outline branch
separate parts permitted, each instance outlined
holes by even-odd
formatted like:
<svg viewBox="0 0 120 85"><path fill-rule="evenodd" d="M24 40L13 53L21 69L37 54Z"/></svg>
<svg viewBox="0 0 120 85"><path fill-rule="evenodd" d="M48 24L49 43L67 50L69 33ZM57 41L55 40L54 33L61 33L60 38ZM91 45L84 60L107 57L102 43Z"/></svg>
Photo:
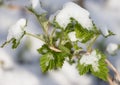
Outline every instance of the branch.
<svg viewBox="0 0 120 85"><path fill-rule="evenodd" d="M45 42L43 39L38 36L37 35L26 32L25 34L29 36L31 36L40 40L44 42Z"/></svg>
<svg viewBox="0 0 120 85"><path fill-rule="evenodd" d="M112 78L109 74L107 78L108 79L109 85L114 85L113 80L112 82Z"/></svg>
<svg viewBox="0 0 120 85"><path fill-rule="evenodd" d="M105 61L107 64L114 72L118 77L120 80L120 75L118 71L109 61L109 60L106 59Z"/></svg>
<svg viewBox="0 0 120 85"><path fill-rule="evenodd" d="M105 61L107 64L115 74L115 79L113 80L118 80L116 81L120 82L120 75L118 71L109 61L109 60L106 59ZM108 78L109 84L111 82L109 76ZM113 85L115 84L111 84L109 85ZM112 82L113 82L113 81L112 80Z"/></svg>

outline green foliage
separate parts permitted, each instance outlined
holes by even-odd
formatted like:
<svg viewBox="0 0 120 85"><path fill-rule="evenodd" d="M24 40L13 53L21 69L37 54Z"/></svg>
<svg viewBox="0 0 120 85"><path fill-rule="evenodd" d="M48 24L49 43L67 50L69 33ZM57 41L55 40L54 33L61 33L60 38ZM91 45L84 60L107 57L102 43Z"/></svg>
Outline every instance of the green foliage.
<svg viewBox="0 0 120 85"><path fill-rule="evenodd" d="M54 68L55 67L55 63L54 58L52 53L49 52L41 56L40 60L40 64L42 72L44 72L48 71L48 68L50 70Z"/></svg>
<svg viewBox="0 0 120 85"><path fill-rule="evenodd" d="M87 74L85 73L92 72L90 73L97 77L104 80L107 80L108 73L108 69L106 64L105 61L106 58L104 54L97 50L95 50L97 54L96 53L96 57L99 56L100 56L100 58L98 62L98 66L99 70L97 71L96 72L92 66L93 65L85 65L80 63L80 60L83 56L88 50L87 48L87 51L84 51L82 47L78 46L78 44L79 42L85 44L85 46L87 42L91 40L92 42L87 43L89 44L88 48L92 49L92 46L97 38L98 38L98 36L102 34L105 37L107 37L115 34L109 30L108 29L109 35L105 36L98 30L94 23L93 22L93 27L89 29L82 27L82 25L75 20L76 19L70 18L71 22L68 24L66 28L64 28L60 27L58 23L54 20L56 19L54 17L53 23L50 23L46 17L46 12L45 14L37 15L32 8L29 8L29 12L30 11L35 15L39 22L44 32L44 34L40 35L35 35L29 34L31 36L39 39L45 42L45 43L42 47L37 50L41 55L40 60L40 64L42 72L46 72L53 69L57 69L62 67L65 60L67 57L68 62L72 64L73 63L72 60L73 57L77 58L78 63L77 64L77 68L79 72L80 75ZM9 41L5 42L1 47L3 47L8 43L12 42L12 48L15 49L19 45L21 40L25 34L27 34L25 31L24 33L19 40L17 40L13 38ZM71 33L69 32L74 32L76 33L75 37L79 39L78 40L73 42L69 39L68 33ZM48 31L49 25L52 25L54 29L53 30L50 34ZM60 51L58 51L54 50L56 49Z"/></svg>
<svg viewBox="0 0 120 85"><path fill-rule="evenodd" d="M93 37L99 35L99 32L97 30L95 31L96 30L92 31L94 30L89 30L84 28L79 24L78 23L74 26L76 27L74 28L76 33L76 37L79 38L82 43L85 43L92 39Z"/></svg>
<svg viewBox="0 0 120 85"><path fill-rule="evenodd" d="M99 61L99 71L98 72L94 72L94 71L95 70L91 69L92 74L97 77L106 81L107 79L108 74L109 70L108 71L107 64L105 62L106 56L102 53L97 50L97 55L100 55L101 57L101 59Z"/></svg>
<svg viewBox="0 0 120 85"><path fill-rule="evenodd" d="M40 61L40 65L43 73L44 72L45 72L49 70L54 69L61 68L64 62L65 58L66 57L70 55L70 50L66 47L61 45L60 44L59 49L63 51L59 52L55 52L55 51L50 49L47 45L43 45L42 47L38 49L38 52L43 55L41 56Z"/></svg>
<svg viewBox="0 0 120 85"><path fill-rule="evenodd" d="M94 67L93 69L92 65L88 65L80 64L80 60L78 63L77 68L79 72L80 75L87 74L85 73L90 72L95 76L106 81L107 79L108 73L108 69L106 64L105 61L106 58L104 54L103 54L97 50L96 49L97 54L96 57L99 56L101 57L98 62L99 65L98 66L99 70L98 71L94 71Z"/></svg>

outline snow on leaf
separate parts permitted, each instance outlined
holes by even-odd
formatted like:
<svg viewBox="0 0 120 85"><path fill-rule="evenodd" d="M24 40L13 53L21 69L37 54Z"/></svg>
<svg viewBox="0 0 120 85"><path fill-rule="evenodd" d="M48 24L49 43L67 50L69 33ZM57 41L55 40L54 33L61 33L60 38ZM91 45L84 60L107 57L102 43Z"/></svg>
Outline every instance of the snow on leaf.
<svg viewBox="0 0 120 85"><path fill-rule="evenodd" d="M78 20L78 23L82 25L83 27L87 29L91 29L93 25L92 22L92 21L89 17L89 12L76 4L72 2L70 2L66 3L63 7L63 9L59 11L59 14L58 12L55 18L55 21L63 28L65 29L70 22L71 22L70 18L74 18L77 22Z"/></svg>
<svg viewBox="0 0 120 85"><path fill-rule="evenodd" d="M97 56L95 49L90 55L89 53L84 55L83 55L81 59L80 60L80 64L84 64L84 66L92 65L92 68L95 70L93 71L98 71L99 70L98 66L99 66L98 62L101 56Z"/></svg>
<svg viewBox="0 0 120 85"><path fill-rule="evenodd" d="M90 53L84 54L81 58L77 66L78 72L79 70L80 75L87 74L85 73L90 72L95 76L101 79L106 80L107 80L108 73L108 69L106 64L105 61L106 58L104 54L103 54L97 50L94 50Z"/></svg>
<svg viewBox="0 0 120 85"><path fill-rule="evenodd" d="M13 38L17 40L19 40L24 33L27 21L26 23L26 19L22 18L19 20L18 20L16 24L10 27L9 31L8 32L7 41L8 41Z"/></svg>
<svg viewBox="0 0 120 85"><path fill-rule="evenodd" d="M23 37L25 34L25 30L27 22L26 19L22 18L16 22L17 23L10 27L10 28L8 32L7 41L4 43L3 44L1 47L3 47L7 44L11 42L13 43L12 47L13 49L17 47L19 45L20 41Z"/></svg>
<svg viewBox="0 0 120 85"><path fill-rule="evenodd" d="M110 36L115 35L114 33L105 27L106 28L101 29L101 34L106 38Z"/></svg>
<svg viewBox="0 0 120 85"><path fill-rule="evenodd" d="M69 39L74 42L75 41L79 40L76 38L76 34L73 30L73 32L69 32L68 35Z"/></svg>

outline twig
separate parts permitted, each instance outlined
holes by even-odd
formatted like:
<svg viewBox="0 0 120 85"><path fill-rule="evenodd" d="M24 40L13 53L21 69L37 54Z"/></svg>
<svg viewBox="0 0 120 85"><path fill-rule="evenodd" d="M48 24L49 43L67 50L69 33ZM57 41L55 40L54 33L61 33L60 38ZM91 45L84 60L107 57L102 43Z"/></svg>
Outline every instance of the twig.
<svg viewBox="0 0 120 85"><path fill-rule="evenodd" d="M111 71L112 69L115 74L116 78L116 80L120 81L120 75L118 71L109 61L109 60L106 59L105 61L107 64L111 69ZM110 79L107 81L111 82ZM112 85L114 85L113 83ZM113 82L113 81L112 80L112 82ZM111 84L110 83L110 85L111 85Z"/></svg>
<svg viewBox="0 0 120 85"><path fill-rule="evenodd" d="M118 77L120 80L120 75L118 71L109 61L109 60L106 59L105 61L108 65L114 72Z"/></svg>
<svg viewBox="0 0 120 85"><path fill-rule="evenodd" d="M43 39L38 36L37 35L26 32L26 35L31 36L40 40L44 42L45 42Z"/></svg>
<svg viewBox="0 0 120 85"><path fill-rule="evenodd" d="M107 80L108 78L109 85L114 85L114 84L110 75L108 75Z"/></svg>

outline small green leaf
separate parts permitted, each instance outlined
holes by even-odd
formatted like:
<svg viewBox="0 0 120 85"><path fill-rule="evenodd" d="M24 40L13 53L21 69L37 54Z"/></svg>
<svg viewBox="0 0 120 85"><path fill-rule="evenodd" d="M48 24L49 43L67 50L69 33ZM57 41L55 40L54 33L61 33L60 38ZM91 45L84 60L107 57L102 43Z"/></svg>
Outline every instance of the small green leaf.
<svg viewBox="0 0 120 85"><path fill-rule="evenodd" d="M50 49L49 48L45 43L41 48L37 49L37 50L39 54L45 54L49 52L50 52Z"/></svg>
<svg viewBox="0 0 120 85"><path fill-rule="evenodd" d="M78 70L80 75L83 75L87 73L87 71L88 73L91 66L85 66L78 63L77 68Z"/></svg>
<svg viewBox="0 0 120 85"><path fill-rule="evenodd" d="M44 54L46 55L41 56L40 60L40 64L42 72L45 72L54 68L55 66L53 54L48 52L49 53Z"/></svg>
<svg viewBox="0 0 120 85"><path fill-rule="evenodd" d="M75 28L74 28L76 33L76 37L79 38L82 43L85 43L92 39L93 37L99 35L99 34L96 30L96 33L94 29L94 31L92 30L87 30L87 29L82 27L81 25L77 23L75 26Z"/></svg>
<svg viewBox="0 0 120 85"><path fill-rule="evenodd" d="M59 49L63 51L62 52L69 54L70 54L70 49L69 49L66 47L62 45L59 45Z"/></svg>

